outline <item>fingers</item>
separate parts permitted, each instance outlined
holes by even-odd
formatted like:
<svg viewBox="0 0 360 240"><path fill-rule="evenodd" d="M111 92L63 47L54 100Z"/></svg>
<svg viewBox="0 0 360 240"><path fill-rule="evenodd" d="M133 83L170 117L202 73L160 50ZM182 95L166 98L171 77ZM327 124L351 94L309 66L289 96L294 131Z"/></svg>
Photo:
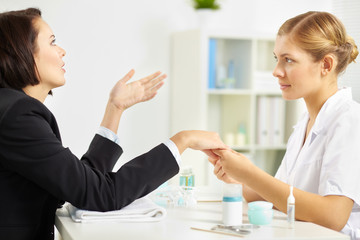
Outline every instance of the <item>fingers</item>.
<svg viewBox="0 0 360 240"><path fill-rule="evenodd" d="M224 180L225 178L226 173L224 171L220 162L221 161L217 161L214 167L214 173L219 180Z"/></svg>
<svg viewBox="0 0 360 240"><path fill-rule="evenodd" d="M215 161L214 166L214 170L213 171L215 175L217 175L222 167L221 166L220 161Z"/></svg>
<svg viewBox="0 0 360 240"><path fill-rule="evenodd" d="M160 83L151 89L146 92L144 97L143 100L143 101L147 101L153 98L157 95L157 91L164 85L164 82L162 82Z"/></svg>
<svg viewBox="0 0 360 240"><path fill-rule="evenodd" d="M159 76L160 76L161 72L162 71L158 71L144 78L140 79L141 84L142 83L146 83L150 81Z"/></svg>
<svg viewBox="0 0 360 240"><path fill-rule="evenodd" d="M152 89L151 90L155 88L159 89L163 84L163 80L168 76L165 74L161 74L163 75L156 75L156 77L149 79L145 81L142 78L141 82L146 90L148 89Z"/></svg>
<svg viewBox="0 0 360 240"><path fill-rule="evenodd" d="M157 83L152 85L153 86L147 87L151 89L151 92L156 92L164 85L163 78L161 81L157 81Z"/></svg>
<svg viewBox="0 0 360 240"><path fill-rule="evenodd" d="M213 154L214 154L219 157L222 157L223 156L223 152L227 150L225 149L212 149Z"/></svg>
<svg viewBox="0 0 360 240"><path fill-rule="evenodd" d="M133 76L135 72L134 68L133 70L132 68L120 81L125 83L130 80Z"/></svg>
<svg viewBox="0 0 360 240"><path fill-rule="evenodd" d="M208 158L209 156L209 161L213 163L214 162L219 159L219 156L213 153L214 152L210 149L204 149L206 150L202 150L206 155L207 153Z"/></svg>
<svg viewBox="0 0 360 240"><path fill-rule="evenodd" d="M220 159L216 154L216 158L211 157L208 155L209 156L208 160L211 164L215 166L216 162Z"/></svg>

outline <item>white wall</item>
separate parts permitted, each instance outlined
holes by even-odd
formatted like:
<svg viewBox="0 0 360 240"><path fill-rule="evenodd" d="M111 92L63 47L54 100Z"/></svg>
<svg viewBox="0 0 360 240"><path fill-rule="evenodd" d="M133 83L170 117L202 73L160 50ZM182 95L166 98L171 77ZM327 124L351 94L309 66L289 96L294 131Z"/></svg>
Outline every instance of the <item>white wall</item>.
<svg viewBox="0 0 360 240"><path fill-rule="evenodd" d="M27 0L0 0L0 11L14 10L29 7L39 7L43 13L43 17L51 26L56 36L58 44L66 50L65 64L67 84L63 87L54 91L54 97L49 97L46 103L56 116L61 130L64 145L69 147L79 158L86 150L88 145L101 121L108 94L113 84L132 68L136 70L134 80L158 70L170 73L170 37L173 32L197 27L197 16L190 5L190 0L104 0L100 1L88 0L61 0L56 1L42 0L33 0L30 5ZM306 0L298 1L276 0L221 0L222 9L219 13L220 25L224 27L234 27L245 31L254 30L258 32L275 35L277 28L288 18L309 10L318 10L331 11L331 0ZM121 159L126 161L148 150L169 137L169 87L171 80L171 74L157 97L150 102L137 105L125 113L121 121L119 133L125 153Z"/></svg>

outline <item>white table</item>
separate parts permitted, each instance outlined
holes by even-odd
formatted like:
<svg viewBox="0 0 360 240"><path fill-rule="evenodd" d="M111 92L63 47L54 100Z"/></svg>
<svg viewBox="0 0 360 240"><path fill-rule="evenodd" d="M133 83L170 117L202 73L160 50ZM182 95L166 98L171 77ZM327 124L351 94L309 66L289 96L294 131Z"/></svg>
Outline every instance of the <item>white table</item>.
<svg viewBox="0 0 360 240"><path fill-rule="evenodd" d="M229 240L236 239L240 237L196 230L191 227L209 229L217 224L221 224L222 214L221 202L200 202L195 209L177 208L167 209L167 214L166 218L159 222L143 223L77 223L73 222L64 208L57 211L56 220L56 226L63 240L111 240L128 239L135 240L139 239L154 240L178 240L200 240L225 239ZM317 239L330 240L335 239L350 240L349 236L340 233L317 225L312 223L296 221L294 230L287 227L285 214L277 211L271 224L266 226L262 226L258 229L252 230L251 234L240 238L249 239L285 239L289 240L294 239L310 239L314 240ZM247 211L247 205L244 203L244 215L243 222L248 224Z"/></svg>

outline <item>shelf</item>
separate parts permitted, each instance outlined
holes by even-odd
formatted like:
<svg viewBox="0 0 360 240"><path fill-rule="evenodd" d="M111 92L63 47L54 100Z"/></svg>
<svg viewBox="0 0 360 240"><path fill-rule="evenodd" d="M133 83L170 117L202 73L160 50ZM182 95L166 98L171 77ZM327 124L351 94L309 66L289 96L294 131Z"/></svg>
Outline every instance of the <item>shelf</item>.
<svg viewBox="0 0 360 240"><path fill-rule="evenodd" d="M258 151L278 150L280 150L278 151L285 150L286 150L286 144L281 144L283 145L273 145L275 146L269 145L251 145L239 146L233 145L235 146L228 146L232 149L239 152L243 152Z"/></svg>
<svg viewBox="0 0 360 240"><path fill-rule="evenodd" d="M258 91L254 91L254 94L258 96L282 96L282 94L280 90L276 91L278 90L256 90Z"/></svg>
<svg viewBox="0 0 360 240"><path fill-rule="evenodd" d="M281 96L282 94L280 90L260 90L240 89L208 89L207 92L210 95L248 95L267 96Z"/></svg>
<svg viewBox="0 0 360 240"><path fill-rule="evenodd" d="M251 95L252 93L252 91L247 89L208 89L208 94L213 95Z"/></svg>
<svg viewBox="0 0 360 240"><path fill-rule="evenodd" d="M252 150L252 146L248 145L246 146L230 146L230 148L236 151L241 152L250 152Z"/></svg>
<svg viewBox="0 0 360 240"><path fill-rule="evenodd" d="M283 145L273 145L275 146L269 145L256 145L253 147L257 150L286 150L286 144L281 144Z"/></svg>

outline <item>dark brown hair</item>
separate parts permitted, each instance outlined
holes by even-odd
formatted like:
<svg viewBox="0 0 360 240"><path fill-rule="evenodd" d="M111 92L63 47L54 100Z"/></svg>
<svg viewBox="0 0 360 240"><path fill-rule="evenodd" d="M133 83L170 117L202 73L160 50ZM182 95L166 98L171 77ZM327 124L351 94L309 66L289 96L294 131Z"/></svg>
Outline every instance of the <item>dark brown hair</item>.
<svg viewBox="0 0 360 240"><path fill-rule="evenodd" d="M39 81L37 73L35 61L33 55L36 51L37 46L36 41L38 35L38 31L34 26L34 21L39 18L41 18L41 10L34 8L28 8L28 9L16 11L12 11L0 13L0 88L10 88L19 90L29 85L37 85Z"/></svg>
<svg viewBox="0 0 360 240"><path fill-rule="evenodd" d="M286 21L280 28L278 32L278 36L288 35L299 47L307 52L317 61L321 60L326 54L332 54L336 57L338 62L336 69L338 74L343 72L349 63L354 62L359 52L354 40L347 34L344 26L340 20L330 13L324 12L315 12L311 11L300 15L299 15Z"/></svg>

